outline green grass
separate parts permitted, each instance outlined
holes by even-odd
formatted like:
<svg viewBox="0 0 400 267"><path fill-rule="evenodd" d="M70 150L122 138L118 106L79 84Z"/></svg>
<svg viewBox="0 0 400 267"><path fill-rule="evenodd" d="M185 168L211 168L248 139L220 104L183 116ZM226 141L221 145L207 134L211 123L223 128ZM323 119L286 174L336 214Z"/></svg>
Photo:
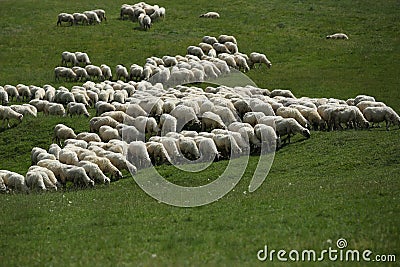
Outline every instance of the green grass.
<svg viewBox="0 0 400 267"><path fill-rule="evenodd" d="M376 254L396 254L398 263L400 252L399 129L386 132L384 128L365 131L313 132L309 141L296 136L292 143L277 152L270 172L262 186L253 193L245 193L259 158L251 157L244 176L235 189L217 202L198 208L177 208L159 203L144 193L131 178L93 189L30 195L0 195L0 266L230 266L247 266L260 265L255 254L267 244L270 249L312 249L320 251L334 245L337 239L346 238L349 249L370 249ZM399 77L400 42L399 37L400 21L398 1L281 1L157 1L158 5L166 7L167 17L147 32L135 30L136 24L118 19L120 6L125 1L12 1L2 0L0 7L0 84L73 85L54 81L53 68L59 64L61 51L86 51L95 65L143 64L146 57L185 54L186 46L199 43L203 35L234 34L238 40L239 50L248 53L256 51L265 53L274 65L269 71L264 68L252 70L247 74L258 86L269 89L288 88L297 96L349 98L362 93L372 95L400 112ZM39 115L37 119L27 118L20 124L0 132L0 168L25 174L30 164L30 149L35 146L46 148L50 145L53 127L61 122L73 127L76 132L88 131L88 118L65 118ZM56 27L56 17L59 12L82 11L94 8L104 8L109 21L101 25L86 27ZM228 164L222 160L199 174L180 173L172 166L156 167L160 173L178 184L201 184L218 176ZM212 9L222 14L219 20L198 19L199 14ZM346 41L325 40L325 35L344 31L351 38ZM331 266L333 262L325 261L322 265ZM302 267L310 264L299 262Z"/></svg>

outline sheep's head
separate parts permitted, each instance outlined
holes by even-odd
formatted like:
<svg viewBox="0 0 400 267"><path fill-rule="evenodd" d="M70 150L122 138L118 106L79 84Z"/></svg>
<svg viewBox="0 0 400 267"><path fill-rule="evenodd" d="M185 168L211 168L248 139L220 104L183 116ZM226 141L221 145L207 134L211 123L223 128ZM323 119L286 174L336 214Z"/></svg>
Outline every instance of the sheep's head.
<svg viewBox="0 0 400 267"><path fill-rule="evenodd" d="M311 135L309 130L308 129L304 129L302 132L302 135L308 139L308 137L309 139Z"/></svg>
<svg viewBox="0 0 400 267"><path fill-rule="evenodd" d="M18 115L18 119L21 123L23 119L23 115L21 114Z"/></svg>

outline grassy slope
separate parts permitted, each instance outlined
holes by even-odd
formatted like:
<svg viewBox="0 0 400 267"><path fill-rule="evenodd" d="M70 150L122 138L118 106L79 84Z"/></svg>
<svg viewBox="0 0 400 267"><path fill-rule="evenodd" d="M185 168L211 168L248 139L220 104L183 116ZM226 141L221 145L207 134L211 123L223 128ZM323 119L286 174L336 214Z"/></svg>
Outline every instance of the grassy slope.
<svg viewBox="0 0 400 267"><path fill-rule="evenodd" d="M114 261L124 266L135 263L170 265L174 262L192 264L198 263L252 265L257 263L256 252L266 244L275 249L326 249L329 245L325 240L343 237L349 241L349 248L370 249L377 253L399 253L399 157L398 130L388 132L377 129L371 131L356 132L314 133L310 140L296 142L278 152L267 180L259 190L252 194L244 194L258 158L251 159L246 175L235 190L214 204L194 209L183 209L160 205L139 189L131 178L95 190L37 195L0 196L1 209L0 224L0 262L6 265L100 265L111 265ZM235 34L241 51L264 51L274 64L272 70L256 69L248 74L259 86L269 88L290 88L298 96L334 97L345 99L361 93L370 94L399 110L399 21L397 1L386 1L377 6L375 1L254 1L199 1L195 3L183 1L158 1L158 5L167 7L167 18L148 32L134 31L131 23L117 20L120 3L113 1L67 1L0 1L0 8L0 84L53 84L52 68L58 65L61 51L87 51L95 65L105 63L110 65L138 63L143 64L145 58L152 55L185 54L185 46L198 43L203 35ZM32 146L47 147L51 141L52 127L60 121L72 126L79 132L87 130L87 119L47 118L27 119L20 125L0 133L0 168L24 173L29 165L29 152ZM55 17L58 12L82 11L94 7L104 8L108 14L108 23L92 27L55 27ZM178 180L213 178L227 162L218 162L205 174L195 176L178 173L171 167L161 167L159 172ZM334 42L324 40L324 35L343 30L350 35L350 40ZM198 14L209 10L219 10L223 18L219 20L198 20Z"/></svg>

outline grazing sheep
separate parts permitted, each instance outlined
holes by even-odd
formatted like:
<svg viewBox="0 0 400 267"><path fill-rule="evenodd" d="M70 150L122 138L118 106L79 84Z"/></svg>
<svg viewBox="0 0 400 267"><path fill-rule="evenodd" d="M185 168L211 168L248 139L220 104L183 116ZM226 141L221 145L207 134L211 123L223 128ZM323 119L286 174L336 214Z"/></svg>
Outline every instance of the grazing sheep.
<svg viewBox="0 0 400 267"><path fill-rule="evenodd" d="M265 114L267 116L275 116L275 113L272 107L269 103L256 98L257 99L251 99L249 102L250 107L253 112L261 112Z"/></svg>
<svg viewBox="0 0 400 267"><path fill-rule="evenodd" d="M87 73L91 78L93 81L95 77L98 81L104 80L104 78L103 73L100 67L93 65L86 65L85 68L87 72Z"/></svg>
<svg viewBox="0 0 400 267"><path fill-rule="evenodd" d="M113 139L121 140L121 138L119 135L118 130L107 125L104 125L99 128L99 135L103 142L108 142Z"/></svg>
<svg viewBox="0 0 400 267"><path fill-rule="evenodd" d="M102 64L101 63L100 68L102 72L102 74L105 80L110 80L112 78L112 74L111 69L108 65L104 64Z"/></svg>
<svg viewBox="0 0 400 267"><path fill-rule="evenodd" d="M159 127L160 130L161 128L161 136L165 136L168 132L176 132L177 130L177 119L173 116L169 114L162 114L160 118Z"/></svg>
<svg viewBox="0 0 400 267"><path fill-rule="evenodd" d="M128 107L126 111L126 114L134 118L138 117L139 116L148 116L148 114L139 104L131 103Z"/></svg>
<svg viewBox="0 0 400 267"><path fill-rule="evenodd" d="M127 153L127 160L138 169L148 168L148 167L152 166L151 160L147 151L146 144L142 141L133 141L135 142L131 142L128 146Z"/></svg>
<svg viewBox="0 0 400 267"><path fill-rule="evenodd" d="M46 168L34 165L29 168L27 173L26 176L26 185L32 189L36 186L40 190L46 190L48 189L57 191L57 187L60 187L61 185L57 180L53 172L50 170Z"/></svg>
<svg viewBox="0 0 400 267"><path fill-rule="evenodd" d="M214 43L213 45L213 49L218 53L216 54L225 53L230 54L230 52L228 48L223 44L219 43Z"/></svg>
<svg viewBox="0 0 400 267"><path fill-rule="evenodd" d="M191 160L197 160L199 157L200 159L200 153L197 147L196 143L193 138L189 137L180 137L178 140L178 147L181 153L186 159Z"/></svg>
<svg viewBox="0 0 400 267"><path fill-rule="evenodd" d="M365 95L358 95L354 100L354 105L356 105L363 101L368 101L375 102L375 98L371 96Z"/></svg>
<svg viewBox="0 0 400 267"><path fill-rule="evenodd" d="M76 60L77 58L78 63L84 63L82 64L87 65L92 64L87 53L83 52L75 52Z"/></svg>
<svg viewBox="0 0 400 267"><path fill-rule="evenodd" d="M116 74L117 80L121 80L119 79L124 78L125 81L128 81L129 79L129 75L127 70L125 66L119 64L119 65L116 66Z"/></svg>
<svg viewBox="0 0 400 267"><path fill-rule="evenodd" d="M2 179L4 183L4 184L8 190L13 190L17 192L28 193L29 193L29 188L27 187L25 177L17 173L8 171L5 172L0 170L0 175L2 175Z"/></svg>
<svg viewBox="0 0 400 267"><path fill-rule="evenodd" d="M96 164L89 161L88 161L83 160L79 162L78 161L77 166L81 167L85 170L87 174L92 180L96 182L100 182L102 184L110 184L111 179L104 175L104 174L101 170Z"/></svg>
<svg viewBox="0 0 400 267"><path fill-rule="evenodd" d="M79 22L83 25L89 25L89 20L85 14L81 13L74 13L72 14L74 18L74 23L76 26Z"/></svg>
<svg viewBox="0 0 400 267"><path fill-rule="evenodd" d="M61 57L62 55L61 65L68 66L69 61L72 65L73 66L77 66L79 65L79 61L77 59L76 54L71 52L65 51L63 51Z"/></svg>
<svg viewBox="0 0 400 267"><path fill-rule="evenodd" d="M156 135L159 131L159 129L156 121L155 118L151 117L140 116L136 118L135 117L133 124L139 132L143 133L147 133L151 135Z"/></svg>
<svg viewBox="0 0 400 267"><path fill-rule="evenodd" d="M52 140L54 140L59 144L61 145L61 141L63 141L67 139L74 139L76 138L76 134L74 133L73 129L63 124L57 124L54 129L54 132Z"/></svg>
<svg viewBox="0 0 400 267"><path fill-rule="evenodd" d="M64 13L59 13L58 15L57 26L62 25L62 22L67 22L72 26L74 22L74 18L72 14Z"/></svg>
<svg viewBox="0 0 400 267"><path fill-rule="evenodd" d="M260 122L257 122L263 117L266 115L262 112L247 112L243 117L243 122L246 123L250 124L253 127Z"/></svg>
<svg viewBox="0 0 400 267"><path fill-rule="evenodd" d="M318 128L322 130L325 128L325 122L321 117L318 112L316 108L306 107L307 106L292 104L294 105L290 105L289 107L297 109L310 124L311 127L312 125L314 130L318 130Z"/></svg>
<svg viewBox="0 0 400 267"><path fill-rule="evenodd" d="M345 39L345 40L349 39L347 35L343 33L334 33L336 34L328 35L327 34L326 39Z"/></svg>
<svg viewBox="0 0 400 267"><path fill-rule="evenodd" d="M378 102L372 101L363 100L363 101L357 103L356 107L362 112L368 107L385 107L386 105L386 104L382 102Z"/></svg>
<svg viewBox="0 0 400 267"><path fill-rule="evenodd" d="M120 171L113 165L109 159L104 157L93 155L83 155L85 156L81 158L81 161L88 161L93 163L97 165L104 174L109 174L112 178L117 180L123 177Z"/></svg>
<svg viewBox="0 0 400 267"><path fill-rule="evenodd" d="M8 105L9 101L9 97L7 92L1 87L0 88L0 104L5 106Z"/></svg>
<svg viewBox="0 0 400 267"><path fill-rule="evenodd" d="M19 100L22 101L28 101L26 100L30 99L31 95L30 89L29 87L25 85L20 84L16 86L16 87L18 91L18 93L20 96Z"/></svg>
<svg viewBox="0 0 400 267"><path fill-rule="evenodd" d="M195 138L195 141L199 151L200 155L199 161L204 162L211 162L219 159L219 152L212 138L206 137L200 136L202 137Z"/></svg>
<svg viewBox="0 0 400 267"><path fill-rule="evenodd" d="M100 20L101 21L105 20L106 22L107 18L106 20L105 10L101 9L96 9L91 11L95 12Z"/></svg>
<svg viewBox="0 0 400 267"><path fill-rule="evenodd" d="M73 70L69 68L63 67L57 67L54 69L55 79L57 81L59 81L60 78L65 78L65 81L75 81L77 80L77 76Z"/></svg>
<svg viewBox="0 0 400 267"><path fill-rule="evenodd" d="M386 129L389 130L389 127L391 123L394 125L398 124L400 129L400 118L398 114L391 108L386 106L387 107L368 107L364 109L363 114L366 120L370 122L372 122L372 126L376 123L380 124L378 123L385 121L386 123Z"/></svg>
<svg viewBox="0 0 400 267"><path fill-rule="evenodd" d="M202 125L201 131L210 131L216 129L226 129L226 126L222 120L220 116L212 112L209 111L205 112L204 112L201 119Z"/></svg>
<svg viewBox="0 0 400 267"><path fill-rule="evenodd" d="M18 120L19 123L21 123L24 116L21 114L15 111L11 108L10 107L0 106L0 120L2 120L2 126L6 123L7 127L10 128L10 124L9 123L10 119L13 119Z"/></svg>
<svg viewBox="0 0 400 267"><path fill-rule="evenodd" d="M59 161L62 163L70 165L76 165L79 161L77 154L72 150L68 149L68 147L62 148L59 154Z"/></svg>
<svg viewBox="0 0 400 267"><path fill-rule="evenodd" d="M91 11L84 11L83 14L85 14L87 17L89 21L89 24L100 24L101 22L101 21L96 13L97 12Z"/></svg>
<svg viewBox="0 0 400 267"><path fill-rule="evenodd" d="M215 43L219 43L218 42L217 38L210 36L205 36L202 38L202 42L205 43L212 45Z"/></svg>
<svg viewBox="0 0 400 267"><path fill-rule="evenodd" d="M76 139L81 140L83 140L87 142L87 143L92 142L101 142L101 138L95 133L81 132L83 133L79 133L76 137Z"/></svg>
<svg viewBox="0 0 400 267"><path fill-rule="evenodd" d="M235 62L238 68L238 70L242 70L243 72L247 72L251 69L250 68L247 62L246 58L242 57L244 56L238 55L234 55Z"/></svg>
<svg viewBox="0 0 400 267"><path fill-rule="evenodd" d="M297 133L301 134L308 139L311 135L310 136L310 131L302 126L293 118L283 118L275 120L275 124L277 136L281 138L281 137L286 135L288 136L284 139L284 143L288 142L289 144L290 142L290 138Z"/></svg>
<svg viewBox="0 0 400 267"><path fill-rule="evenodd" d="M109 127L115 128L119 123L119 122L112 118L108 116L104 116L102 117L94 117L89 121L90 129L91 132L98 132L101 126L106 125L111 126Z"/></svg>
<svg viewBox="0 0 400 267"><path fill-rule="evenodd" d="M215 12L209 12L202 14L198 17L203 18L210 18L215 19L220 18L220 17L219 13Z"/></svg>
<svg viewBox="0 0 400 267"><path fill-rule="evenodd" d="M147 30L151 28L151 20L150 16L147 15L142 13L143 14L140 14L138 18L139 24L142 29Z"/></svg>
<svg viewBox="0 0 400 267"><path fill-rule="evenodd" d="M16 87L11 85L5 85L3 89L4 89L5 93L6 91L8 95L8 99L11 101L15 100L19 100L20 98L19 92L18 91ZM0 86L0 92L2 91ZM1 95L0 98L1 100Z"/></svg>
<svg viewBox="0 0 400 267"><path fill-rule="evenodd" d="M59 154L61 150L61 148L58 144L54 144L54 143L49 146L48 153L54 155L57 160L59 159ZM33 163L33 158L32 161Z"/></svg>
<svg viewBox="0 0 400 267"><path fill-rule="evenodd" d="M90 79L89 75L87 73L86 69L85 69L81 67L76 66L72 68L72 70L76 75L76 79L80 81L85 80L85 81Z"/></svg>
<svg viewBox="0 0 400 267"><path fill-rule="evenodd" d="M307 128L308 126L308 122L300 112L300 111L294 108L288 107L281 107L277 109L276 114L278 116L280 116L284 118L293 118L304 127Z"/></svg>
<svg viewBox="0 0 400 267"><path fill-rule="evenodd" d="M227 42L231 42L235 44L237 44L236 38L234 36L228 35L222 34L224 35L221 35L217 38L219 43L223 44Z"/></svg>
<svg viewBox="0 0 400 267"><path fill-rule="evenodd" d="M270 96L271 98L275 97L280 96L280 97L291 98L295 99L296 98L290 90L284 89L275 89L272 91L271 92Z"/></svg>
<svg viewBox="0 0 400 267"><path fill-rule="evenodd" d="M213 140L218 150L224 158L229 158L229 157L233 158L238 156L243 153L241 149L238 145L235 139L232 135L228 133L225 134L221 133L217 133L213 138Z"/></svg>
<svg viewBox="0 0 400 267"><path fill-rule="evenodd" d="M94 187L94 181L89 178L86 173L85 169L81 167L68 165L66 165L61 168L61 181L65 181L65 182L69 181L73 182L74 185L81 185Z"/></svg>
<svg viewBox="0 0 400 267"><path fill-rule="evenodd" d="M54 103L50 103L45 107L44 112L47 115L52 115L65 117L66 113L64 106L62 104Z"/></svg>
<svg viewBox="0 0 400 267"><path fill-rule="evenodd" d="M197 58L202 58L204 56L204 52L203 51L200 47L194 46L190 46L188 47L187 48L187 54L189 55L193 55L199 57Z"/></svg>
<svg viewBox="0 0 400 267"><path fill-rule="evenodd" d="M136 64L132 64L130 67L130 79L136 81L141 80L143 76L143 67Z"/></svg>
<svg viewBox="0 0 400 267"><path fill-rule="evenodd" d="M260 67L262 64L266 64L267 68L271 68L272 64L265 55L265 54L260 53L256 52L252 52L251 54L250 52L249 58L250 64L249 64L251 68L255 67L255 63L256 65L258 63Z"/></svg>
<svg viewBox="0 0 400 267"><path fill-rule="evenodd" d="M199 121L193 108L183 105L178 105L171 111L170 115L171 115L177 119L177 131L180 131L184 128L185 124L189 126L185 128L198 127L200 126L200 121Z"/></svg>
<svg viewBox="0 0 400 267"><path fill-rule="evenodd" d="M277 142L278 138L277 136L274 128L270 126L263 124L256 124L254 128L254 132L256 136L261 142L261 143L266 145L266 150L260 152L266 152L266 153L275 151L276 149Z"/></svg>
<svg viewBox="0 0 400 267"><path fill-rule="evenodd" d="M102 114L106 112L114 111L116 110L115 106L109 103L102 101L98 101L95 105L96 112L96 116L100 116Z"/></svg>
<svg viewBox="0 0 400 267"><path fill-rule="evenodd" d="M161 165L163 164L171 161L168 154L167 150L165 148L162 143L156 142L152 142L150 141L146 143L146 148L149 156L151 160L154 165Z"/></svg>

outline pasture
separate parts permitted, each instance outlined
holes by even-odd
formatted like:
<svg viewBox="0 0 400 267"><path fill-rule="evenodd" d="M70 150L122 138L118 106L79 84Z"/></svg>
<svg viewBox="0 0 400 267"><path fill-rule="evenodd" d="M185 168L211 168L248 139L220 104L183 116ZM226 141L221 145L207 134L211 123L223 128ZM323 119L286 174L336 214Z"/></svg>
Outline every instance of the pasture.
<svg viewBox="0 0 400 267"><path fill-rule="evenodd" d="M216 203L197 208L178 208L161 204L147 195L129 178L91 189L39 194L0 195L0 266L255 266L265 264L283 264L278 261L259 262L256 253L266 245L271 249L299 250L336 248L336 239L346 238L349 249L370 250L375 254L395 254L397 263L400 259L400 182L399 131L397 126L386 132L385 127L362 131L350 130L327 132L311 131L311 139L305 140L300 136L293 138L291 144L277 151L271 170L262 186L253 193L246 192L259 157L252 156L244 176L235 189ZM166 7L166 19L156 22L148 32L135 29L136 23L119 20L119 10L124 1L62 1L2 0L0 7L0 85L13 84L65 86L69 88L78 83L55 82L53 69L61 63L61 51L86 51L95 65L107 64L113 68L118 64L144 64L146 57L185 54L187 46L198 44L204 35L232 34L236 37L240 51L246 53L255 51L265 53L273 64L271 69L261 68L251 70L247 75L262 89L289 88L296 96L350 98L363 94L371 95L400 112L399 74L400 48L399 1L333 1L240 1L166 1L148 2ZM33 146L48 148L55 124L62 123L72 126L76 132L88 131L89 118L64 118L39 114L37 118L26 118L23 122L8 129L0 129L0 168L25 174L30 165L30 151ZM228 163L220 160L201 173L184 173L171 166L156 167L162 175L177 183L188 185L203 183L218 176ZM89 10L100 7L106 11L108 21L94 26L56 26L58 13ZM325 35L343 31L349 35L349 40L326 40ZM218 11L222 18L215 20L197 18L206 11ZM332 262L325 260L314 265L332 266ZM310 262L296 262L297 265L309 266ZM353 265L365 266L364 261ZM340 267L345 262L336 262Z"/></svg>

